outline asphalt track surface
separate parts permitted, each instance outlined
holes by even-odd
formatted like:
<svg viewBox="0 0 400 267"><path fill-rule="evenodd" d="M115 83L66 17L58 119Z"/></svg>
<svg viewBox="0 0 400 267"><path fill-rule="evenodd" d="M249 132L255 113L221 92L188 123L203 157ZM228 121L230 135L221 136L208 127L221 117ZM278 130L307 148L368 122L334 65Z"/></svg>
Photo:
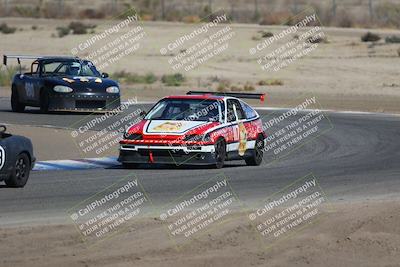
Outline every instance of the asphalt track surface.
<svg viewBox="0 0 400 267"><path fill-rule="evenodd" d="M48 171L32 172L28 184L22 190L0 186L0 221L3 225L17 223L47 222L52 223L70 222L67 215L67 210L114 183L119 179L131 175L136 175L156 208L174 200L211 178L222 173L229 178L230 184L242 202L249 207L260 206L260 201L299 178L313 172L330 201L377 199L396 197L400 196L400 116L376 114L361 114L326 112L333 128L308 142L283 158L258 167L248 167L241 161L229 162L222 170L196 167L142 166L134 170L126 170L117 166L112 168L68 171ZM10 124L33 125L45 125L54 127L69 128L78 120L87 116L86 114L39 114L34 110L21 114L9 112L9 99L0 97L0 122ZM259 110L260 116L269 116L271 111ZM286 110L278 110L273 114L278 115Z"/></svg>

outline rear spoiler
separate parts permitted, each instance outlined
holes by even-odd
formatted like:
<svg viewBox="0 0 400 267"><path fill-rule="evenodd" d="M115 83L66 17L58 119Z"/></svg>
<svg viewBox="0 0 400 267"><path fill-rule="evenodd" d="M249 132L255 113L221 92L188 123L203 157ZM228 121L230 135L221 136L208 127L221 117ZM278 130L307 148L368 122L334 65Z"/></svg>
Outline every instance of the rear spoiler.
<svg viewBox="0 0 400 267"><path fill-rule="evenodd" d="M7 65L8 58L16 58L19 64L20 64L20 59L38 59L44 57L42 56L25 55L3 55L3 64L6 65Z"/></svg>
<svg viewBox="0 0 400 267"><path fill-rule="evenodd" d="M35 59L33 60L44 58L71 58L71 56L61 56L43 55L3 55L3 64L6 65L7 65L8 58L16 58L19 64L21 59Z"/></svg>
<svg viewBox="0 0 400 267"><path fill-rule="evenodd" d="M22 73L21 60L22 59L32 59L36 60L42 58L43 56L24 55L23 55L3 55L3 63L6 67L7 65L8 58L16 58L19 66L20 75Z"/></svg>
<svg viewBox="0 0 400 267"><path fill-rule="evenodd" d="M185 94L190 95L206 95L225 96L229 96L238 98L249 99L258 99L262 102L264 102L265 98L265 94L257 93L241 93L225 92L221 92L203 91L190 91Z"/></svg>
<svg viewBox="0 0 400 267"><path fill-rule="evenodd" d="M40 55L42 56L28 55L3 55L3 63L6 67L7 65L8 58L13 58L17 59L18 65L19 63L20 72L20 74L22 69L21 64L21 59L31 59L35 60L48 57L53 58L60 58L71 57L69 56L48 56Z"/></svg>

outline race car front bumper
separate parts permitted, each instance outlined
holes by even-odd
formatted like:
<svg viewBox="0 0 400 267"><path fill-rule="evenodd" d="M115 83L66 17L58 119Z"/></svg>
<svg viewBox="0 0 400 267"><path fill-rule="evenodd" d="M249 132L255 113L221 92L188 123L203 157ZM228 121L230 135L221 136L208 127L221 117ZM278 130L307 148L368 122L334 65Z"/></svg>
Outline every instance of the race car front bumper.
<svg viewBox="0 0 400 267"><path fill-rule="evenodd" d="M55 94L49 96L49 111L82 111L87 112L106 111L110 111L119 107L121 103L120 102L120 95L102 94L94 94L86 93L84 94Z"/></svg>
<svg viewBox="0 0 400 267"><path fill-rule="evenodd" d="M122 144L120 147L120 152L118 161L122 163L151 163L164 164L187 165L210 165L215 163L214 145L206 146L157 146L134 145L130 144Z"/></svg>

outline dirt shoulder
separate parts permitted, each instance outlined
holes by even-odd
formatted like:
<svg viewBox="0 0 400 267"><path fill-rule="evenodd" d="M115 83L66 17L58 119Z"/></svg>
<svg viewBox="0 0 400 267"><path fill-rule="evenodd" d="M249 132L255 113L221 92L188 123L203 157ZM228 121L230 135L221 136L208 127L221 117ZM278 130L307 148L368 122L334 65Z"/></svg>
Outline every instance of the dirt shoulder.
<svg viewBox="0 0 400 267"><path fill-rule="evenodd" d="M114 156L118 154L118 148L116 145L114 149L107 150L107 152L100 155L93 152L83 153L76 142L71 136L71 130L52 128L30 126L18 125L7 125L7 130L15 135L22 135L33 140L34 151L38 161L48 160L74 159L95 157Z"/></svg>
<svg viewBox="0 0 400 267"><path fill-rule="evenodd" d="M279 88L274 88L256 92L266 93L266 101L262 103L252 100L246 101L254 106L273 107L279 107L292 108L301 103L308 97L315 96L322 109L328 109L340 111L358 111L384 113L400 113L400 96L380 94L363 94L359 93L353 94L336 93L334 92L326 93L306 92L288 88L281 87ZM122 100L127 101L132 98L140 102L156 102L165 96L176 95L183 95L190 90L204 90L204 88L170 88L151 86L139 87L141 86L134 87L128 86L123 92ZM0 86L0 97L11 97L8 89Z"/></svg>
<svg viewBox="0 0 400 267"><path fill-rule="evenodd" d="M162 222L153 218L144 218L134 221L127 230L109 239L89 247L80 240L78 231L71 225L47 225L31 227L0 228L0 248L7 257L1 258L1 266L160 266L305 266L399 266L400 258L400 217L398 201L367 201L365 202L333 204L328 208L321 206L324 217L290 237L281 241L266 249L262 246L256 234L243 213L236 213L231 216L233 220L197 239L186 242L178 251L168 237Z"/></svg>

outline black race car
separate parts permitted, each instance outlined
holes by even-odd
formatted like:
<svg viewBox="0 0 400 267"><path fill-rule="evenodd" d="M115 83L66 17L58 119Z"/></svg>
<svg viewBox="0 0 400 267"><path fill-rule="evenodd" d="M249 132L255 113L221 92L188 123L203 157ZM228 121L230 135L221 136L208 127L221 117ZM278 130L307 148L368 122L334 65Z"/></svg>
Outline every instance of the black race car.
<svg viewBox="0 0 400 267"><path fill-rule="evenodd" d="M12 82L12 86L11 105L14 112L23 112L26 106L40 107L40 110L45 113L49 111L80 111L84 112L107 111L112 110L120 106L120 90L117 82L107 78L108 74L99 72L92 62L74 57L37 56L3 55L3 65L7 65L7 58L16 58L20 67L20 73L15 75ZM30 72L22 73L20 59L34 59L30 68Z"/></svg>
<svg viewBox="0 0 400 267"><path fill-rule="evenodd" d="M5 181L6 185L13 187L24 187L28 180L31 169L33 169L35 162L35 158L33 154L33 149L31 141L27 137L12 135L6 132L6 127L0 124L0 181Z"/></svg>

